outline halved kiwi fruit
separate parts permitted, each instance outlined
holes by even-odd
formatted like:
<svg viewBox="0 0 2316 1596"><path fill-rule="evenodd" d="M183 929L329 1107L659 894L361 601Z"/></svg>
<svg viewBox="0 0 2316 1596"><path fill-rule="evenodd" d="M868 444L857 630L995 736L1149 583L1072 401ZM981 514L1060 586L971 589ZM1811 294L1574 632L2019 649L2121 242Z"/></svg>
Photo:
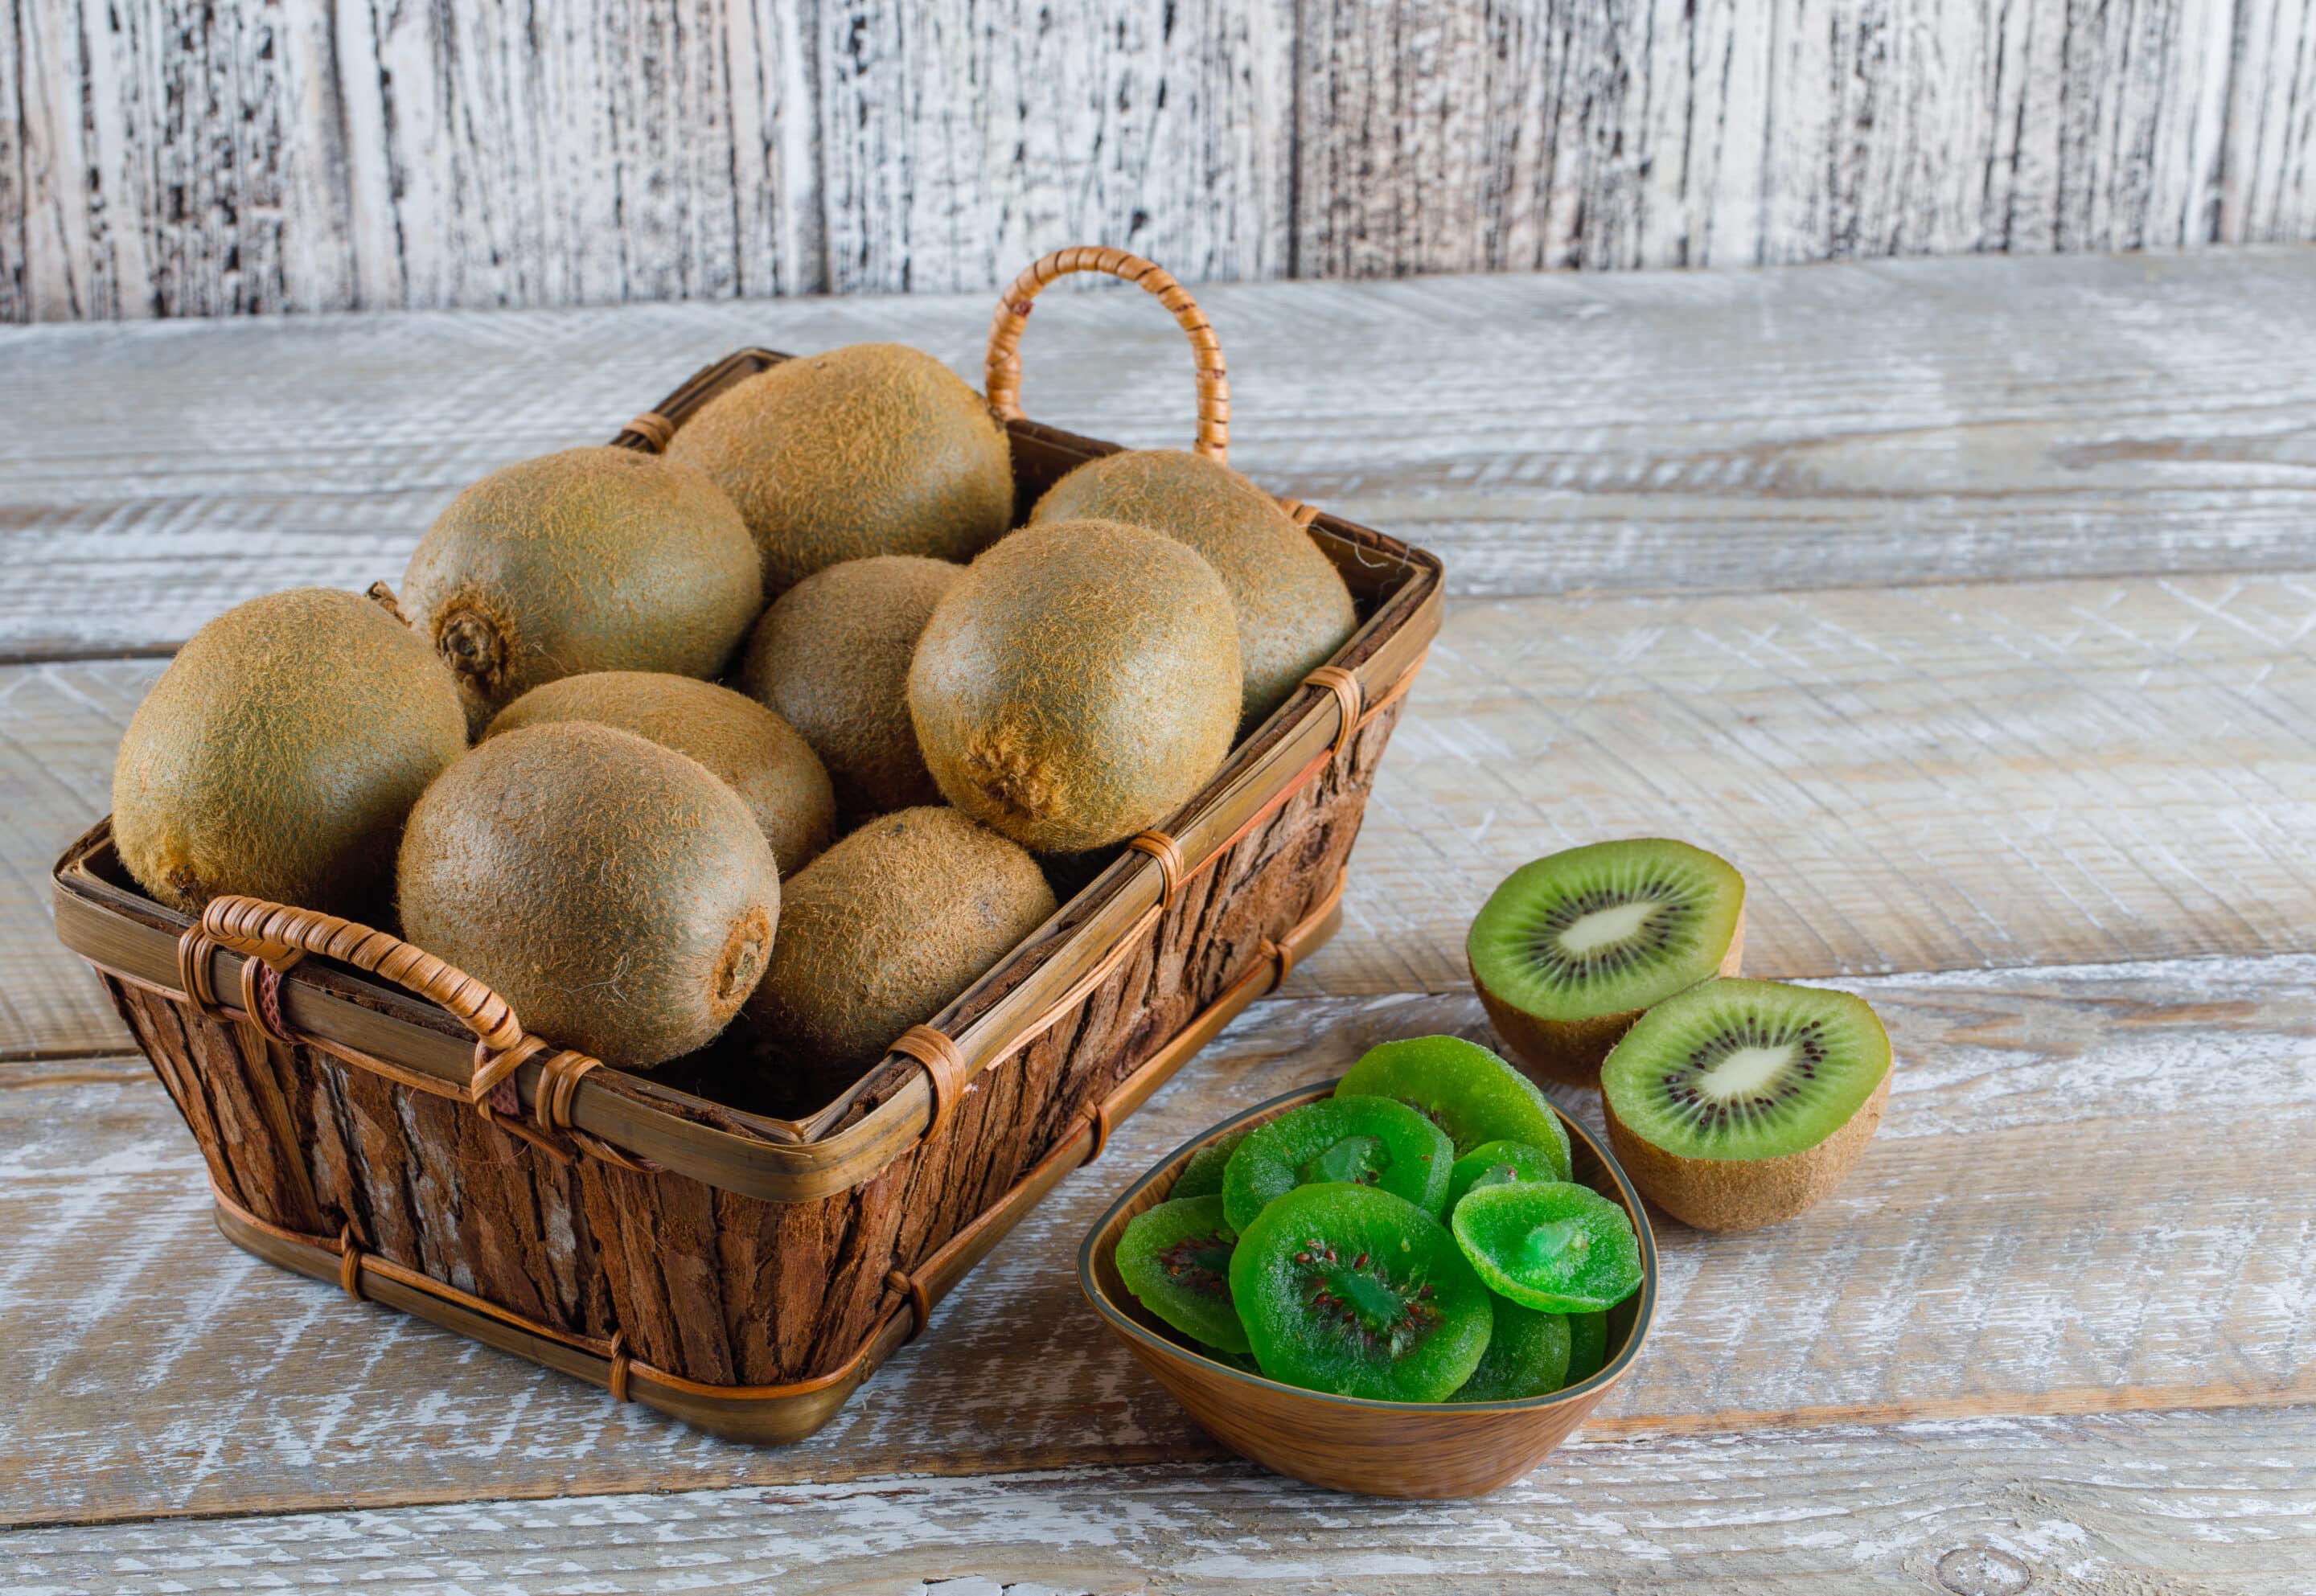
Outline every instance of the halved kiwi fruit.
<svg viewBox="0 0 2316 1596"><path fill-rule="evenodd" d="M1117 1249L1116 1262L1121 1279L1145 1307L1169 1324L1207 1346L1228 1353L1247 1353L1251 1345L1232 1301L1229 1269L1238 1234L1226 1221L1221 1195L1172 1199L1137 1215L1125 1228Z"/></svg>
<svg viewBox="0 0 2316 1596"><path fill-rule="evenodd" d="M1375 1095L1391 1098L1414 1108L1447 1132L1460 1157L1493 1140L1519 1141L1546 1152L1564 1172L1570 1158L1565 1128L1539 1089L1491 1050L1455 1036L1436 1036L1385 1042L1368 1050L1337 1084L1335 1096Z"/></svg>
<svg viewBox="0 0 2316 1596"><path fill-rule="evenodd" d="M1222 1189L1233 1226L1243 1230L1269 1203L1298 1186L1318 1183L1351 1183L1376 1187L1411 1203L1435 1218L1442 1212L1454 1153L1448 1137L1420 1113L1389 1098L1337 1096L1289 1110L1255 1128L1226 1161Z"/></svg>
<svg viewBox="0 0 2316 1596"><path fill-rule="evenodd" d="M1734 976L1741 961L1744 879L1726 860L1683 843L1637 838L1574 848L1524 865L1497 887L1469 929L1466 955L1476 987L1497 1032L1515 1058L1535 1074L1572 1084L1598 1086L1600 1061L1644 1009L1714 975Z"/></svg>
<svg viewBox="0 0 2316 1596"><path fill-rule="evenodd" d="M1829 1191L1857 1160L1879 1123L1889 1086L1892 1057L1887 1034L1868 1004L1845 993L1766 982L1719 979L1684 992L1648 1011L1610 1054L1601 1074L1607 1126L1616 1155L1646 1197L1676 1217L1702 1229L1740 1229L1771 1224L1802 1212Z"/></svg>
<svg viewBox="0 0 2316 1596"><path fill-rule="evenodd" d="M1441 1402L1468 1381L1484 1353L1494 1324L1488 1290L1445 1228L1422 1209L1386 1191L1362 1185L1330 1183L1300 1187L1272 1201L1241 1235L1230 1265L1232 1295L1263 1375L1282 1382L1349 1396L1405 1402Z"/></svg>
<svg viewBox="0 0 2316 1596"><path fill-rule="evenodd" d="M1486 1144L1456 1160L1451 1170L1446 1205L1449 1212L1468 1191L1488 1186L1529 1181L1561 1181L1571 1177L1564 1159L1557 1160L1547 1151L1515 1141L1499 1140Z"/></svg>
<svg viewBox="0 0 2316 1596"><path fill-rule="evenodd" d="M1471 1378L1448 1400L1460 1403L1515 1401L1551 1394L1567 1383L1572 1341L1570 1319L1564 1315L1537 1312L1500 1296L1492 1296L1493 1330L1486 1351Z"/></svg>
<svg viewBox="0 0 2316 1596"><path fill-rule="evenodd" d="M1171 1199L1220 1194L1224 1188L1224 1172L1230 1158L1251 1132L1243 1130L1222 1137L1198 1148L1187 1161L1168 1193Z"/></svg>
<svg viewBox="0 0 2316 1596"><path fill-rule="evenodd" d="M1632 1294L1643 1281L1643 1268L1637 1235L1626 1211L1605 1196L1573 1182L1520 1182L1483 1188L1467 1194L1450 1217L1456 1241L1482 1279L1497 1293L1537 1311L1563 1314L1605 1311Z"/></svg>

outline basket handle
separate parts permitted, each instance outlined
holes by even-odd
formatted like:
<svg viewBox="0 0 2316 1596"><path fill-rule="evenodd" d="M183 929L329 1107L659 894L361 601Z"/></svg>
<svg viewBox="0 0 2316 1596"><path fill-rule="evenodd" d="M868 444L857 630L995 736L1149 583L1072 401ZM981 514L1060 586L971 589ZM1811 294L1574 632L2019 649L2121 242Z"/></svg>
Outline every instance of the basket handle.
<svg viewBox="0 0 2316 1596"><path fill-rule="evenodd" d="M488 986L438 958L398 938L337 916L230 894L212 900L203 911L200 931L217 944L282 971L307 953L345 963L393 983L447 1010L474 1031L482 1047L496 1054L521 1045L525 1034L511 1005Z"/></svg>
<svg viewBox="0 0 2316 1596"><path fill-rule="evenodd" d="M1168 273L1150 261L1122 250L1103 246L1074 246L1048 254L1036 261L1004 290L993 318L985 361L985 397L1002 419L1020 419L1019 346L1035 296L1057 278L1079 272L1100 272L1136 284L1159 299L1189 338L1196 360L1198 424L1195 450L1221 463L1227 463L1229 399L1225 361L1215 331L1190 295Z"/></svg>

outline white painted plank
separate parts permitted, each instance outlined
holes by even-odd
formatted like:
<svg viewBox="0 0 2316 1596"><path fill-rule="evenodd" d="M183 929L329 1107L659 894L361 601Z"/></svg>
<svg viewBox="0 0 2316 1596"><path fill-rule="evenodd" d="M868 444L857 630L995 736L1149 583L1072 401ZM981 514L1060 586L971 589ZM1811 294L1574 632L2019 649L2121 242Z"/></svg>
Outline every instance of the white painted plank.
<svg viewBox="0 0 2316 1596"><path fill-rule="evenodd" d="M2316 248L2274 248L2192 257L1902 263L1778 272L1241 286L1202 290L1233 365L1234 459L1259 480L1439 551L1459 592L1731 591L2043 575L2306 567L2316 439ZM424 525L468 482L518 458L604 438L705 362L752 342L801 351L881 337L927 346L978 383L984 299L914 298L486 315L429 315L0 332L14 402L0 440L0 656L117 652L173 643L236 600L302 581L358 587L398 575ZM1191 397L1180 334L1143 294L1050 293L1026 339L1029 412L1072 429L1142 445L1187 441Z"/></svg>
<svg viewBox="0 0 2316 1596"><path fill-rule="evenodd" d="M785 1450L737 1449L234 1253L210 1228L191 1139L133 1061L0 1065L0 1345L18 1348L16 1401L0 1406L0 1521L89 1520L664 1489L1104 1463L1193 1462L1216 1450L1092 1321L1074 1286L1074 1252L1087 1226L1150 1162L1225 1114L1341 1070L1376 1039L1446 1030L1487 1035L1469 997L1264 1003L1118 1132L1102 1162L1069 1178L936 1314L934 1324L815 1439ZM2316 1318L2303 1264L2316 1226L2316 1172L2302 1145L2315 1102L2316 958L1889 979L1856 984L1890 1023L1900 1061L1887 1119L1866 1160L1825 1205L1781 1228L1719 1237L1663 1224L1661 1320L1637 1369L1586 1427L1590 1439L2022 1414L2316 1402Z"/></svg>
<svg viewBox="0 0 2316 1596"><path fill-rule="evenodd" d="M1393 1502L1335 1495L1224 1465L927 1479L45 1529L0 1537L0 1576L27 1593L189 1592L353 1583L372 1591L610 1592L739 1590L1037 1596L1048 1592L1451 1590L1504 1593L1574 1579L1626 1592L1697 1590L1786 1595L1929 1589L1966 1596L2159 1591L2298 1596L2316 1546L2316 1418L2303 1408L2261 1415L2165 1414L2066 1421L2000 1420L1791 1435L1572 1442L1523 1483L1472 1503Z"/></svg>

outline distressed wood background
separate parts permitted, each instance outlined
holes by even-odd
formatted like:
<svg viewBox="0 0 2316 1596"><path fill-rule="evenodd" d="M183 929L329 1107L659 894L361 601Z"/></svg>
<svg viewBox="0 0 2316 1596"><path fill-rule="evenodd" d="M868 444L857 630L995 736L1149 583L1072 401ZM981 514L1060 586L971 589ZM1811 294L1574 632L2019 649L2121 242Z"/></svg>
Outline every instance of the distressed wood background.
<svg viewBox="0 0 2316 1596"><path fill-rule="evenodd" d="M2316 237L2316 0L683 0L673 5L503 0L0 0L0 321L87 319L361 308L537 306L823 292L987 289L1041 250L1083 240L1132 245L1191 280L1746 263L1897 254L2105 250Z"/></svg>

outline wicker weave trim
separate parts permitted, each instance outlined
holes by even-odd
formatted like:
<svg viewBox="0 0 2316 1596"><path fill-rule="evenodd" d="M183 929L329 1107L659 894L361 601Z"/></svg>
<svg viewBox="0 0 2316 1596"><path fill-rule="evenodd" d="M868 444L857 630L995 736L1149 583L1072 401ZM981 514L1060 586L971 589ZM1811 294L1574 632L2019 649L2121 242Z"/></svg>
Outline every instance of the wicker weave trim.
<svg viewBox="0 0 2316 1596"><path fill-rule="evenodd" d="M971 1067L955 1041L945 1034L922 1023L912 1027L891 1045L889 1050L911 1057L921 1064L932 1093L933 1110L922 1138L929 1140L943 1128L972 1075Z"/></svg>
<svg viewBox="0 0 2316 1596"><path fill-rule="evenodd" d="M1161 908L1171 912L1185 878L1181 851L1173 839L1158 831L1145 831L1134 837L1128 843L1129 849L1145 853L1158 863L1162 875Z"/></svg>
<svg viewBox="0 0 2316 1596"><path fill-rule="evenodd" d="M338 1239L340 1260L340 1283L345 1294L356 1302L366 1301L361 1285L362 1253L354 1238L352 1227L349 1224L342 1227Z"/></svg>
<svg viewBox="0 0 2316 1596"><path fill-rule="evenodd" d="M918 1278L896 1269L889 1271L885 1278L886 1286L904 1295L912 1311L913 1325L907 1339L912 1342L922 1333L930 1322L931 1304L925 1286Z"/></svg>
<svg viewBox="0 0 2316 1596"><path fill-rule="evenodd" d="M609 1351L608 1389L614 1400L622 1403L630 1402L629 1383L634 1359L625 1347L624 1331L617 1331L611 1337Z"/></svg>
<svg viewBox="0 0 2316 1596"><path fill-rule="evenodd" d="M303 957L300 953L280 967L261 959L245 958L241 975L242 1006L262 1030L286 1045L295 1045L295 1039L284 1024L281 1003L281 988L283 971Z"/></svg>
<svg viewBox="0 0 2316 1596"><path fill-rule="evenodd" d="M1349 670L1331 664L1315 668L1305 679L1305 684L1331 692L1336 700L1339 711L1339 727L1333 745L1333 757L1339 762L1350 745L1361 720L1363 690L1358 677Z"/></svg>
<svg viewBox="0 0 2316 1596"><path fill-rule="evenodd" d="M1060 276L1084 272L1105 272L1137 285L1159 299L1189 338L1196 361L1198 422L1195 450L1219 461L1227 461L1229 407L1228 384L1224 357L1213 327L1189 294L1170 274L1148 260L1119 249L1100 246L1075 246L1049 254L1037 260L1005 290L993 314L985 358L985 387L988 402L1002 419L1021 418L1020 343L1036 295Z"/></svg>
<svg viewBox="0 0 2316 1596"><path fill-rule="evenodd" d="M1091 1164L1099 1159L1106 1149L1113 1127L1108 1103L1104 1101L1096 1102L1088 1112L1093 1133L1092 1143L1080 1167ZM1266 954L1275 955L1277 947L1265 939Z"/></svg>
<svg viewBox="0 0 2316 1596"><path fill-rule="evenodd" d="M664 452L672 440L676 427L668 418L655 412L645 412L631 419L623 430L624 433L636 435L653 453Z"/></svg>

